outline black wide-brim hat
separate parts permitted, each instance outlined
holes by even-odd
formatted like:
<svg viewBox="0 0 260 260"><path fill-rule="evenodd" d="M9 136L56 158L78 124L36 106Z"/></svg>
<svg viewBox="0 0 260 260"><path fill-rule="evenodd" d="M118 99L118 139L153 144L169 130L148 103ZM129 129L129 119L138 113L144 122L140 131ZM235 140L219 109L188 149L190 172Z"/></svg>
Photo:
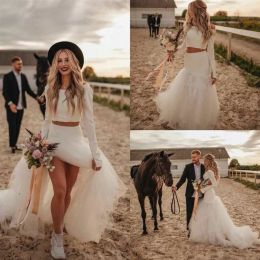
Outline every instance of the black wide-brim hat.
<svg viewBox="0 0 260 260"><path fill-rule="evenodd" d="M60 41L62 42L58 42L51 46L48 52L48 60L51 66L54 57L57 51L61 49L68 49L73 52L76 57L78 60L80 68L82 68L84 63L84 57L82 52L80 48L75 44L71 42L67 41Z"/></svg>

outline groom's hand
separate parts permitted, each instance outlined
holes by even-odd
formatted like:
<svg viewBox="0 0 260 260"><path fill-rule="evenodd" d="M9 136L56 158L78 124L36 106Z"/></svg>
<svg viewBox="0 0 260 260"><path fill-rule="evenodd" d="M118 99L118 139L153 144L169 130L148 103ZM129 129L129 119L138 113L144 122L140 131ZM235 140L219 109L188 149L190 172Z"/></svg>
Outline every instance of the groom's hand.
<svg viewBox="0 0 260 260"><path fill-rule="evenodd" d="M172 191L176 192L177 191L177 187L176 186L172 186Z"/></svg>

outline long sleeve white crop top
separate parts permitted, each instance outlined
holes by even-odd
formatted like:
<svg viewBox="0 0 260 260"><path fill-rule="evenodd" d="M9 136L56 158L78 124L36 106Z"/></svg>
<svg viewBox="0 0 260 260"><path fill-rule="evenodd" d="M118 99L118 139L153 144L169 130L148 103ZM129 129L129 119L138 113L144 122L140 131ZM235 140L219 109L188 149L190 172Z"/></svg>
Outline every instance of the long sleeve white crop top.
<svg viewBox="0 0 260 260"><path fill-rule="evenodd" d="M56 114L50 114L48 107L48 101L46 93L47 93L48 86L46 86L44 94L46 99L46 106L45 119L42 125L42 135L48 137L49 126L51 121L68 122L79 122L81 123L83 135L88 138L90 149L93 157L96 163L96 167L100 167L102 164L100 153L98 147L95 128L93 109L93 91L89 84L84 84L84 101L83 110L81 114L76 108L73 114L68 110L67 102L66 101L65 90L59 89L59 97ZM77 108L77 98L75 95L74 100Z"/></svg>
<svg viewBox="0 0 260 260"><path fill-rule="evenodd" d="M207 191L212 189L217 186L217 182L213 171L212 170L208 170L203 176L204 180L207 179L209 179L211 183L211 184L201 189L202 194L203 193L207 192Z"/></svg>
<svg viewBox="0 0 260 260"><path fill-rule="evenodd" d="M213 78L216 78L216 68L215 61L214 42L214 35L212 35L208 41L204 42L202 32L195 26L191 26L186 33L185 37L183 39L183 43L177 48L179 49L188 48L186 47L191 47L203 49L207 49L207 50L209 57L210 64L211 74Z"/></svg>

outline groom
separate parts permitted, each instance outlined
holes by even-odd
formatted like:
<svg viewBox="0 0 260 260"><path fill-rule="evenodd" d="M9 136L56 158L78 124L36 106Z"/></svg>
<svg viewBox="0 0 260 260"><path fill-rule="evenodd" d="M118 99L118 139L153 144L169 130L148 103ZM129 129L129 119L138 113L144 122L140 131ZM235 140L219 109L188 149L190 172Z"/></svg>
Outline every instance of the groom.
<svg viewBox="0 0 260 260"><path fill-rule="evenodd" d="M21 57L16 56L11 59L12 65L12 71L4 75L3 80L3 94L5 101L5 106L7 115L7 119L9 128L9 145L13 154L17 150L22 150L17 147L17 142L19 135L23 115L27 105L26 101L26 97L25 93L29 94L33 98L39 100L39 98L31 89L28 82L27 78L25 74L21 73L23 64Z"/></svg>
<svg viewBox="0 0 260 260"><path fill-rule="evenodd" d="M200 163L201 153L201 151L197 150L193 150L191 153L191 157L192 163L186 165L184 169L183 173L175 187L174 185L172 190L177 191L185 182L187 178L186 194L185 192L186 200L186 206L187 226L187 230L189 230L189 224L192 214L194 203L194 190L192 182L195 180L199 180L202 179L205 172L205 168L203 164Z"/></svg>

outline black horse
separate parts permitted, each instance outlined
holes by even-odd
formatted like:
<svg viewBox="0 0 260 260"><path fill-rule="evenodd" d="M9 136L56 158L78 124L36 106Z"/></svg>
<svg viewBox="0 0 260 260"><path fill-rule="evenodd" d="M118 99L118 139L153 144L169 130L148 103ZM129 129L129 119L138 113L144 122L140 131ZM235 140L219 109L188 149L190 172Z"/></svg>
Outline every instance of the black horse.
<svg viewBox="0 0 260 260"><path fill-rule="evenodd" d="M47 85L47 80L49 68L49 63L47 57L36 55L38 54L34 53L34 57L35 57L37 61L36 72L36 77L37 95L40 96L42 95L46 85ZM45 117L45 111L46 109L45 102L41 103L39 103L40 109L44 117Z"/></svg>
<svg viewBox="0 0 260 260"><path fill-rule="evenodd" d="M140 165L136 165L131 167L131 176L134 181L134 183L138 196L139 201L141 208L141 214L143 222L143 234L147 234L146 219L145 202L145 197L148 195L152 211L152 215L154 220L154 230L158 230L157 213L157 200L159 205L160 211L160 220L163 220L162 206L162 188L164 183L170 188L173 184L173 178L171 172L171 163L169 157L174 154L167 154L163 151L157 152L146 155Z"/></svg>

